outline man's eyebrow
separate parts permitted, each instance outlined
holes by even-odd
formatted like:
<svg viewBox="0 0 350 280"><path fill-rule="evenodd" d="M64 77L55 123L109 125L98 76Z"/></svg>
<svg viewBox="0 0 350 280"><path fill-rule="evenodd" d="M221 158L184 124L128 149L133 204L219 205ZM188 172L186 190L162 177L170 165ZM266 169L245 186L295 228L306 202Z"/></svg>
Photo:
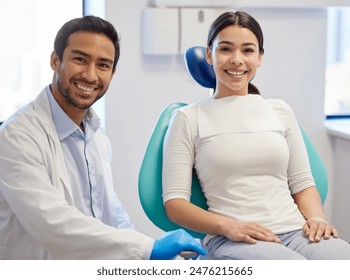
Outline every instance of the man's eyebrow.
<svg viewBox="0 0 350 280"><path fill-rule="evenodd" d="M100 60L107 63L112 64L114 63L114 60L107 58L101 58Z"/></svg>
<svg viewBox="0 0 350 280"><path fill-rule="evenodd" d="M81 55L86 57L91 58L91 55L88 54L82 51L77 49L75 49L71 50L72 53ZM107 63L113 64L114 62L115 61L109 58L101 58L98 60L100 60Z"/></svg>
<svg viewBox="0 0 350 280"><path fill-rule="evenodd" d="M92 57L86 53L82 51L77 49L74 49L70 51L75 54L79 54L83 56L90 57Z"/></svg>

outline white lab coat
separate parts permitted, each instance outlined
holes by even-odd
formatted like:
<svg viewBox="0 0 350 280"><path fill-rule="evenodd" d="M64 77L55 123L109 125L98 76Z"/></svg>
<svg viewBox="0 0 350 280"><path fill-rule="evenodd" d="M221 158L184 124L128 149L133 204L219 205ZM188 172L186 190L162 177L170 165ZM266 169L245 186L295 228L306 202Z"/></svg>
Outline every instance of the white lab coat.
<svg viewBox="0 0 350 280"><path fill-rule="evenodd" d="M52 118L46 88L41 93L35 101L25 107L13 116L0 127L0 259L142 259L146 251L152 244L152 239L134 230L113 228L94 218L86 216L74 207L71 188L60 144Z"/></svg>

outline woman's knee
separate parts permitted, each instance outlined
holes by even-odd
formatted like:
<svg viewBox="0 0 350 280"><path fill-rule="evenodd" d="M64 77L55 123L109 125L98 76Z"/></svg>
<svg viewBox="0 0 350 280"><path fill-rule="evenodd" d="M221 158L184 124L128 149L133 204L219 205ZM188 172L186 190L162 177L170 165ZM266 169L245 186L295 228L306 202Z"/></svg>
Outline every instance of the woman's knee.
<svg viewBox="0 0 350 280"><path fill-rule="evenodd" d="M309 250L304 253L307 259L330 260L350 260L350 244L345 241L341 239L331 237L329 240L322 240L318 243L313 243L309 245Z"/></svg>

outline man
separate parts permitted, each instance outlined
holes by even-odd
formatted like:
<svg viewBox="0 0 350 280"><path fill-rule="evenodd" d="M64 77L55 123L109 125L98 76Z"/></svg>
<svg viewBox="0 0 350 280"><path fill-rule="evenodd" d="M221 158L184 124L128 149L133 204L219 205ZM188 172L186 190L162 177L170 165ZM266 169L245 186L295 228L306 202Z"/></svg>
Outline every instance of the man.
<svg viewBox="0 0 350 280"><path fill-rule="evenodd" d="M171 232L156 240L150 238L134 230L114 191L110 166L111 154L110 143L100 127L100 121L91 106L104 95L114 74L119 56L119 37L113 26L108 22L92 15L72 20L63 25L57 34L51 59L51 67L54 71L52 83L41 92L35 101L29 104L10 117L0 128L0 259L171 259L184 250L193 250L201 254L205 253L198 243L183 230Z"/></svg>

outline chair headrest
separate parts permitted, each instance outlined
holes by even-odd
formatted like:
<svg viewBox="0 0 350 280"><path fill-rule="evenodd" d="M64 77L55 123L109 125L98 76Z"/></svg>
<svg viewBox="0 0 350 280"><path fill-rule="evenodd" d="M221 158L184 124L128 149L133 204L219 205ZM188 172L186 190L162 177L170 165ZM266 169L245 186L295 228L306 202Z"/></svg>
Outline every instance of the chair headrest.
<svg viewBox="0 0 350 280"><path fill-rule="evenodd" d="M214 71L213 66L209 64L206 60L206 48L201 46L193 46L195 47L188 48L185 53L184 56L186 67L193 79L203 87L215 89L216 85L216 79Z"/></svg>

